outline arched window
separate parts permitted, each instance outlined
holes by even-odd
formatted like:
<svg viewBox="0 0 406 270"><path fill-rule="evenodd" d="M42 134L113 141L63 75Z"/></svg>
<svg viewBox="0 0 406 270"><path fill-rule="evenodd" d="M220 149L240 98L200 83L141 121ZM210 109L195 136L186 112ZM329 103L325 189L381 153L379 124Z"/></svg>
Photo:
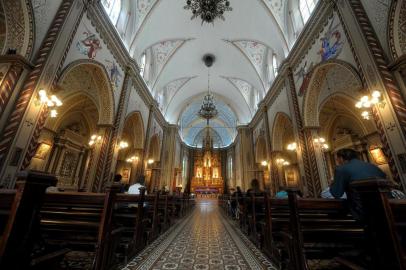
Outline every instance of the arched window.
<svg viewBox="0 0 406 270"><path fill-rule="evenodd" d="M229 156L228 166L228 170L229 180L233 178L233 160L232 156Z"/></svg>
<svg viewBox="0 0 406 270"><path fill-rule="evenodd" d="M143 78L145 69L146 61L146 55L144 52L141 57L139 65L140 70L140 74Z"/></svg>
<svg viewBox="0 0 406 270"><path fill-rule="evenodd" d="M121 8L121 0L102 0L103 7L104 7L113 24L116 25L116 24L118 20Z"/></svg>
<svg viewBox="0 0 406 270"><path fill-rule="evenodd" d="M318 0L300 0L300 10L302 17L304 23L306 23L315 7Z"/></svg>
<svg viewBox="0 0 406 270"><path fill-rule="evenodd" d="M273 54L272 57L272 64L274 76L276 77L278 73L278 64L276 54Z"/></svg>

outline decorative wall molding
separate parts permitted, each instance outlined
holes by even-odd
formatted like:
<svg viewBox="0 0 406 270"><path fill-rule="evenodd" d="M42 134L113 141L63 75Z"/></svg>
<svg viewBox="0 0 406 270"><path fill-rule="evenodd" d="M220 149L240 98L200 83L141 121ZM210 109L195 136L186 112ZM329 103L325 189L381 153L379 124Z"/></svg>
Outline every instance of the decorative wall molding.
<svg viewBox="0 0 406 270"><path fill-rule="evenodd" d="M7 33L3 53L1 54L5 54L9 48L13 48L17 50L17 53L27 58L25 59L30 59L32 53L34 41L34 20L33 11L32 7L31 0L4 0L3 3L7 28Z"/></svg>

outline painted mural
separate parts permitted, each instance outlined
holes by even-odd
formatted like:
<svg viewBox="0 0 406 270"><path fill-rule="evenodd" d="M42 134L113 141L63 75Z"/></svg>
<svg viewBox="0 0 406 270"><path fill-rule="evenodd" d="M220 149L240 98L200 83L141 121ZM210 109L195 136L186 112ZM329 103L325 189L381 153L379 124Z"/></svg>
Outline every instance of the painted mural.
<svg viewBox="0 0 406 270"><path fill-rule="evenodd" d="M302 83L299 89L298 95L301 96L303 96L305 89L307 88L310 81L311 76L314 63L312 61L308 66L308 62L306 60L304 66L301 67L298 72L295 73L296 78L297 77L296 81L297 81L301 78L302 79Z"/></svg>
<svg viewBox="0 0 406 270"><path fill-rule="evenodd" d="M76 44L76 46L78 50L81 54L85 55L90 59L95 59L96 56L98 51L102 49L101 43L99 38L93 33L87 29L82 33L83 37Z"/></svg>
<svg viewBox="0 0 406 270"><path fill-rule="evenodd" d="M323 35L319 38L319 48L316 54L320 57L315 64L318 64L331 59L336 59L341 53L343 49L345 41L344 41L340 26L340 23L335 23L335 17L333 17L327 29ZM304 63L295 74L297 84L300 78L302 82L299 87L298 96L303 96L305 91L309 84L315 62L307 59Z"/></svg>
<svg viewBox="0 0 406 270"><path fill-rule="evenodd" d="M120 71L116 62L105 59L106 65L106 67L108 71L109 75L110 81L114 90L118 90L119 87L121 82L122 76L121 72Z"/></svg>
<svg viewBox="0 0 406 270"><path fill-rule="evenodd" d="M342 34L341 33L338 29L339 23L338 23L334 25L334 19L333 19L330 24L328 29L324 36L320 38L321 43L321 47L318 53L321 57L321 62L331 59L334 59L338 57L342 50L344 42L341 39Z"/></svg>

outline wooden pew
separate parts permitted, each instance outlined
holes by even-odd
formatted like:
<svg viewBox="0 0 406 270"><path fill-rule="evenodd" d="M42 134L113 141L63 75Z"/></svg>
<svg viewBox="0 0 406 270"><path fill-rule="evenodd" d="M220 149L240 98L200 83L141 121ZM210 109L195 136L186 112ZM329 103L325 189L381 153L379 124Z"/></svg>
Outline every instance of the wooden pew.
<svg viewBox="0 0 406 270"><path fill-rule="evenodd" d="M57 246L66 247L75 251L89 251L94 252L93 264L92 269L106 269L110 267L111 259L111 247L116 245L112 243L119 240L114 238L119 231L113 227L113 217L114 205L121 186L115 185L106 188L106 193L73 193L75 192L50 193L46 194L43 207L41 209L41 235L47 246Z"/></svg>
<svg viewBox="0 0 406 270"><path fill-rule="evenodd" d="M143 223L144 217L144 213L145 187L140 190L140 195L120 194L117 195L116 204L114 214L114 220L115 224L119 224L122 228L120 240L117 248L117 252L116 256L120 257L121 256L125 264L134 256L146 246L148 240L144 236L144 227L148 225Z"/></svg>
<svg viewBox="0 0 406 270"><path fill-rule="evenodd" d="M147 243L151 243L159 236L160 230L160 215L158 212L159 193L155 193L153 194L149 194L145 196L146 209L144 217L144 224L146 224L145 232L147 241Z"/></svg>
<svg viewBox="0 0 406 270"><path fill-rule="evenodd" d="M308 269L307 259L333 259L342 251L354 250L358 251L363 248L363 242L362 240L364 236L363 227L348 214L348 210L344 200L316 199L303 199L298 197L298 191L294 190L289 190L289 199L271 199L267 193L264 196L263 206L265 211L265 219L262 224L262 229L258 233L263 251L275 262L279 265L281 269Z"/></svg>
<svg viewBox="0 0 406 270"><path fill-rule="evenodd" d="M302 199L297 196L298 190L288 190L290 219L289 233L292 238L292 243L290 251L290 262L294 265L294 269L308 269L307 262L308 259L333 259L343 252L353 251L358 252L365 250L365 238L363 226L358 222L349 214L346 202L345 200L323 199Z"/></svg>
<svg viewBox="0 0 406 270"><path fill-rule="evenodd" d="M50 262L66 253L66 249L59 250L33 258L31 256L34 247L35 237L38 233L39 218L38 214L43 202L45 192L47 187L56 185L56 177L44 173L33 171L21 172L18 176L16 190L2 190L0 193L0 209L1 214L0 223L1 232L0 245L0 269L29 269L34 266L45 265Z"/></svg>
<svg viewBox="0 0 406 270"><path fill-rule="evenodd" d="M360 195L360 198L364 216L363 217L366 227L366 233L371 254L373 269L406 269L406 248L405 244L406 230L406 200L388 199L388 194L393 186L389 181L382 179L377 180L370 180L358 181L351 184L351 188ZM403 238L403 243L400 242Z"/></svg>
<svg viewBox="0 0 406 270"><path fill-rule="evenodd" d="M171 225L172 218L171 215L171 210L169 207L169 201L172 199L170 195L166 194L162 194L159 196L158 205L158 213L159 223L161 228L161 232L163 232L167 230Z"/></svg>

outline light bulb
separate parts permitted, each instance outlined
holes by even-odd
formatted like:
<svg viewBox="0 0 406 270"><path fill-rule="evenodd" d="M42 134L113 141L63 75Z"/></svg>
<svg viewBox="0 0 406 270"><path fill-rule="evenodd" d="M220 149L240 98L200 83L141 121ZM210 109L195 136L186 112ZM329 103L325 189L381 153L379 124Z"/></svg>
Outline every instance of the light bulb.
<svg viewBox="0 0 406 270"><path fill-rule="evenodd" d="M43 89L41 89L41 91L40 89L38 93L40 97L47 96L46 93L47 92Z"/></svg>
<svg viewBox="0 0 406 270"><path fill-rule="evenodd" d="M50 111L50 116L53 118L57 117L57 113L58 114L56 110L54 109Z"/></svg>
<svg viewBox="0 0 406 270"><path fill-rule="evenodd" d="M381 95L380 91L376 90L374 92L373 90L372 97L373 97L378 99Z"/></svg>
<svg viewBox="0 0 406 270"><path fill-rule="evenodd" d="M375 104L379 103L379 99L377 97L373 97L371 100L372 105L373 104Z"/></svg>

